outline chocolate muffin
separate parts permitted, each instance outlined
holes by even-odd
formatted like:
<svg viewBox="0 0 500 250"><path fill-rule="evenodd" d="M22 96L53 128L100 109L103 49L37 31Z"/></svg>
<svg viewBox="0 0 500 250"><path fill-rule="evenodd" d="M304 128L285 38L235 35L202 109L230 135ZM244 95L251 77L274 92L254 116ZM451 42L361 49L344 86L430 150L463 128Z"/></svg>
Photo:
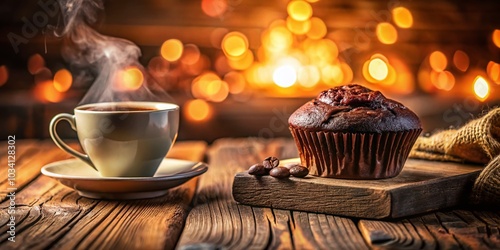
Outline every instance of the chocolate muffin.
<svg viewBox="0 0 500 250"><path fill-rule="evenodd" d="M297 146L302 164L309 168L310 174L322 177L353 179L377 179L394 177L400 173L411 149L421 131L421 124L417 115L400 103L386 98L380 91L373 91L360 85L353 84L333 88L323 91L314 99L308 102L295 111L288 120L291 132Z"/></svg>

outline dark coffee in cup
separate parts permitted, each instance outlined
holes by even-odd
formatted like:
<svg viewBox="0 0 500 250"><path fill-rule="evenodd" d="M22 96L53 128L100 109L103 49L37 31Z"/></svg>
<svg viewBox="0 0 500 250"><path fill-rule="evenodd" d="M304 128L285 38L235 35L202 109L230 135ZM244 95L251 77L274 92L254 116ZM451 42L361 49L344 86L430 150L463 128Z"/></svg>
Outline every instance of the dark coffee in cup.
<svg viewBox="0 0 500 250"><path fill-rule="evenodd" d="M126 107L120 106L111 106L107 107L105 106L103 107L90 107L82 109L82 110L95 111L101 111L105 112L112 111L150 111L159 110L154 108L149 108L134 106L124 106Z"/></svg>

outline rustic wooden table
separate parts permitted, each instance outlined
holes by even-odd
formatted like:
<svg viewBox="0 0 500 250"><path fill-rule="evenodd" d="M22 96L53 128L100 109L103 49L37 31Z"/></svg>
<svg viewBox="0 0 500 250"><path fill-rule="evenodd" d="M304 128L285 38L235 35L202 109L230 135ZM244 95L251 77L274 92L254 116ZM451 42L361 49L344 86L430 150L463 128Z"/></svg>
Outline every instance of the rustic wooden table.
<svg viewBox="0 0 500 250"><path fill-rule="evenodd" d="M206 160L211 166L206 174L172 190L165 196L153 199L117 202L82 198L76 192L41 174L39 169L47 163L70 158L50 141L16 140L15 242L9 241L8 224L10 220L8 189L7 141L0 141L0 187L2 200L0 214L1 231L0 238L0 249L174 249L267 249L365 249L369 248L426 249L500 249L500 209L489 211L478 208L458 208L425 214L403 219L388 221L357 219L328 215L239 205L232 199L231 189L234 173L244 170L251 164L271 155L283 158L296 157L297 153L291 139L275 139L269 140L250 138L246 139L220 139L208 147L204 142L177 142L168 157L197 161Z"/></svg>

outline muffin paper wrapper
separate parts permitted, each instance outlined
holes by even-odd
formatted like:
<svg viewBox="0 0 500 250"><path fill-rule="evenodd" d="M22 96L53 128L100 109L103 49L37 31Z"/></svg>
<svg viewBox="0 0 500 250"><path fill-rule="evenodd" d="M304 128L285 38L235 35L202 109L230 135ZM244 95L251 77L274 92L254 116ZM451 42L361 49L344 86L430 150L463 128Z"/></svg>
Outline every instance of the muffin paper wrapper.
<svg viewBox="0 0 500 250"><path fill-rule="evenodd" d="M377 179L390 178L398 175L401 171L412 147L420 133L421 129L410 130L399 132L367 133L341 133L317 131L308 131L290 127L291 132L297 146L302 164L308 167L311 175L322 177L340 178L347 179Z"/></svg>

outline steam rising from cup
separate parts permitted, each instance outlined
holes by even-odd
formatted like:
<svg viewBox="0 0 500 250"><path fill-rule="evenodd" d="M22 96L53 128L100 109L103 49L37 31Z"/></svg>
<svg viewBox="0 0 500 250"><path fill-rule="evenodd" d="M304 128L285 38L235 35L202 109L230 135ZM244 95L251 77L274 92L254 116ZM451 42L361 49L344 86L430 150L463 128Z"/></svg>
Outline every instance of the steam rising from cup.
<svg viewBox="0 0 500 250"><path fill-rule="evenodd" d="M58 0L65 26L57 35L64 36L66 40L62 52L64 59L76 67L85 69L96 75L94 82L83 98L80 104L103 102L128 101L172 101L171 97L159 86L153 80L138 60L141 55L140 49L132 42L124 39L102 35L89 26L97 21L98 11L102 11L104 7L101 0Z"/></svg>

